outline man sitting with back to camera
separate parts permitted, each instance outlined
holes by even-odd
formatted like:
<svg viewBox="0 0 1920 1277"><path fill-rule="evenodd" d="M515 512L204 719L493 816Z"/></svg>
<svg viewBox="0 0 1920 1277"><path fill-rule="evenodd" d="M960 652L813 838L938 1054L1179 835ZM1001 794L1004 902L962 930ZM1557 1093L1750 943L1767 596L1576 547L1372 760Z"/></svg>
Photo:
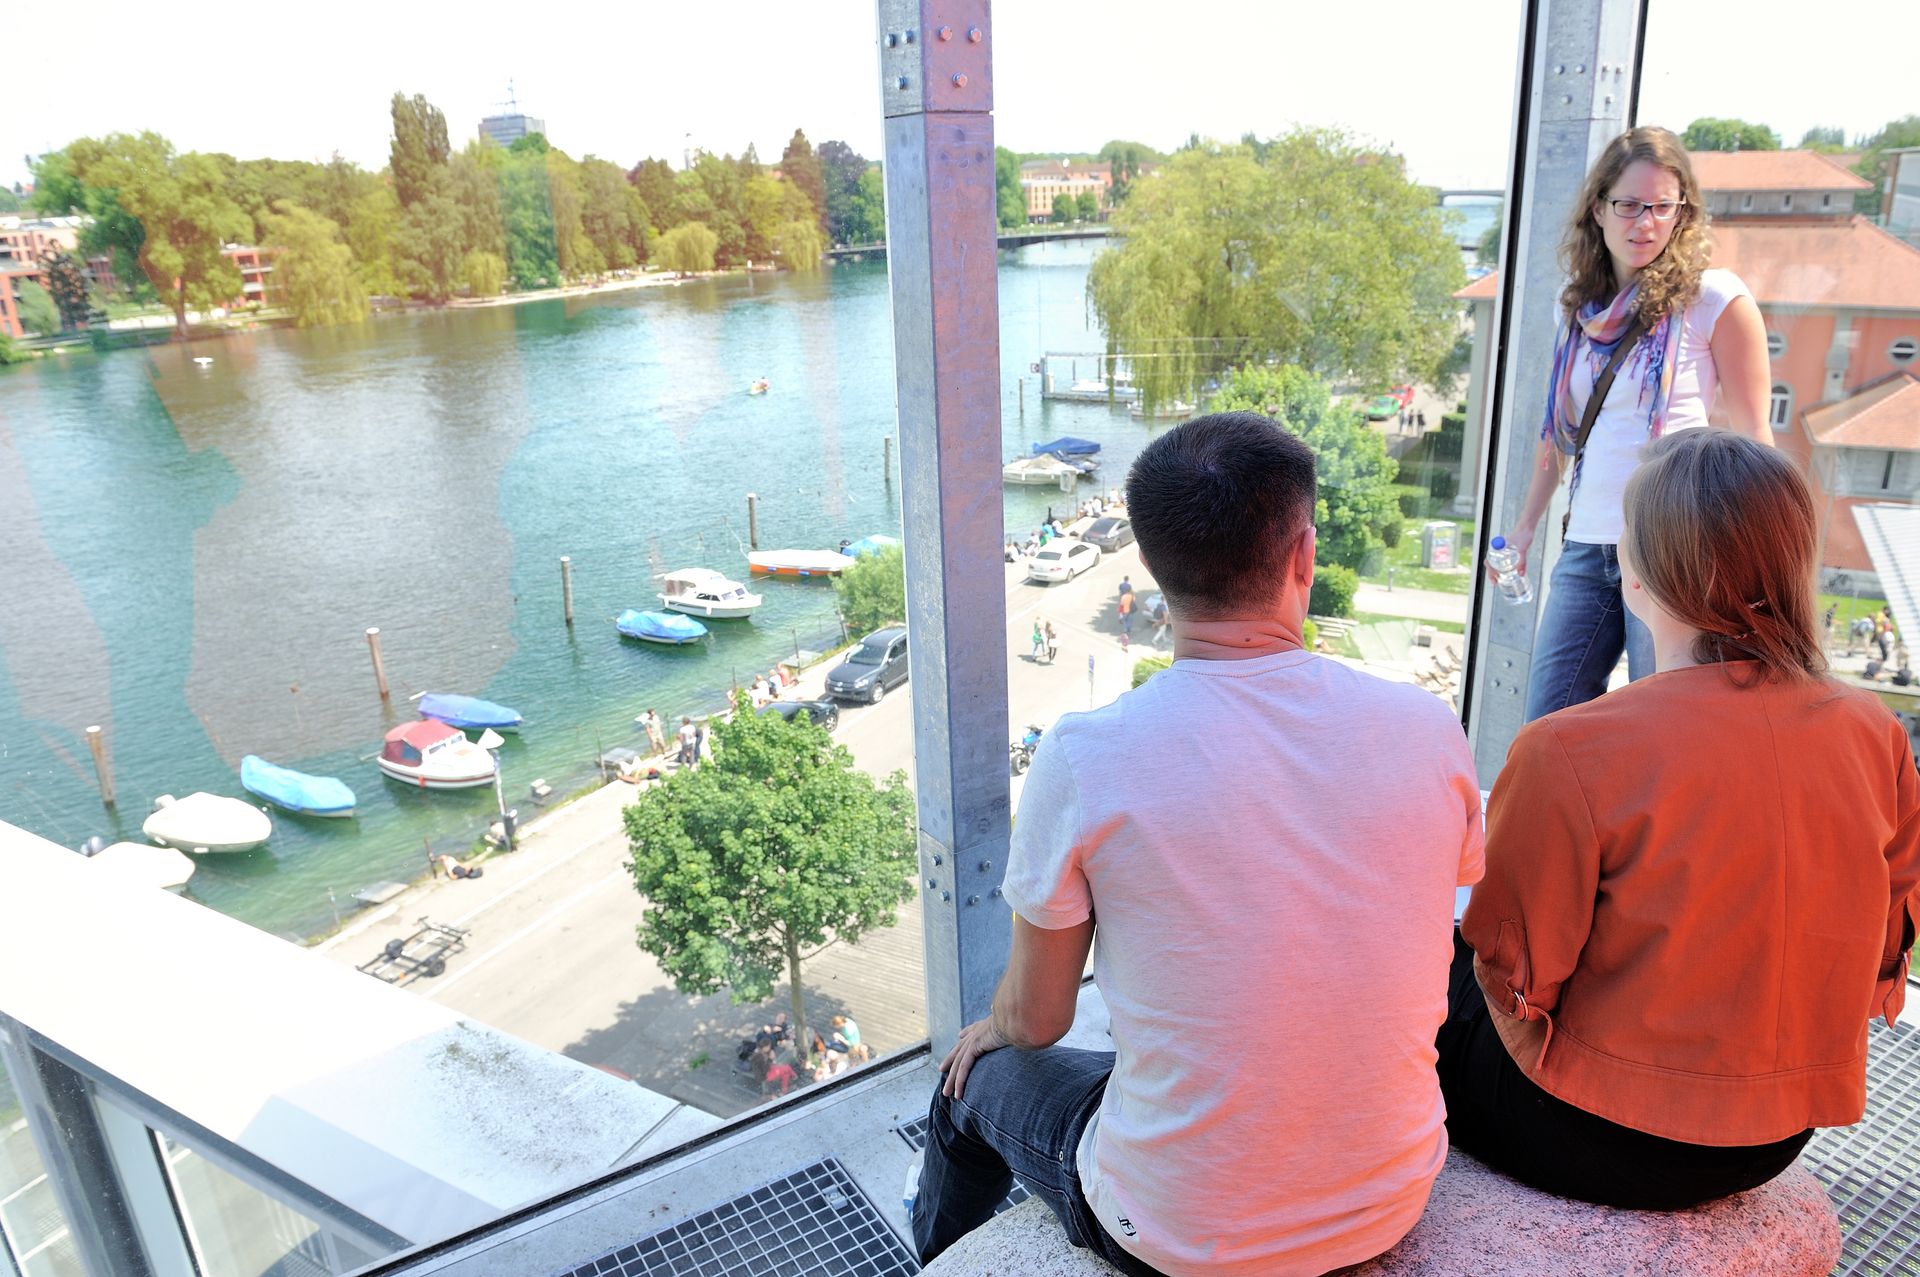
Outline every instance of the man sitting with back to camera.
<svg viewBox="0 0 1920 1277"><path fill-rule="evenodd" d="M1172 608L1175 664L1107 707L1062 718L1035 754L1016 823L1003 892L1016 913L1010 957L989 1018L966 1027L942 1063L912 1227L923 1263L986 1220L1017 1175L1048 1203L1073 1241L1130 1274L1286 1277L1362 1262L1393 1246L1418 1220L1447 1151L1433 1039L1445 1015L1456 885L1476 881L1483 867L1479 790L1462 729L1447 705L1415 687L1388 683L1303 650L1301 637L1314 570L1316 476L1312 451L1265 416L1231 412L1198 418L1154 440L1132 466L1126 492L1141 556ZM1054 1047L1070 1026L1097 918L1095 976L1111 1019L1112 1053Z"/></svg>

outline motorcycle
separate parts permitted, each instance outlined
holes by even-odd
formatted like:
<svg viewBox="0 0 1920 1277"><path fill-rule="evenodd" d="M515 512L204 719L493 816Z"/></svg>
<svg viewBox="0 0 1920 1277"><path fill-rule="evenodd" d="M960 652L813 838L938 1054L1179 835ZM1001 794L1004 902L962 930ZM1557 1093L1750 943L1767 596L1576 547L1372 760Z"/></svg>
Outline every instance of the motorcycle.
<svg viewBox="0 0 1920 1277"><path fill-rule="evenodd" d="M1018 741L1010 743L1010 760L1012 775L1022 775L1030 765L1033 752L1042 736L1044 729L1037 725L1029 725L1023 738Z"/></svg>

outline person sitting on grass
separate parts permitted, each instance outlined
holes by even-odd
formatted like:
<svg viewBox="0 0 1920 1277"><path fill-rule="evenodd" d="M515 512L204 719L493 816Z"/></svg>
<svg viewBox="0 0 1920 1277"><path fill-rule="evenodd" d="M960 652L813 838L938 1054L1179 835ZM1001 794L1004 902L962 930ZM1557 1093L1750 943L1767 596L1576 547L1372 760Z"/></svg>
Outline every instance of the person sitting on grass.
<svg viewBox="0 0 1920 1277"><path fill-rule="evenodd" d="M1920 884L1920 789L1906 732L1874 695L1828 678L1813 607L1819 524L1809 487L1790 457L1727 431L1700 430L1667 435L1645 449L1625 490L1619 558L1624 599L1651 633L1657 672L1603 697L1538 718L1517 735L1489 800L1485 878L1473 891L1456 937L1449 1016L1437 1039L1449 1130L1456 1145L1517 1180L1563 1196L1629 1209L1678 1210L1764 1184L1792 1164L1817 1127L1847 1126L1863 1116L1869 1019L1901 1011Z"/></svg>
<svg viewBox="0 0 1920 1277"><path fill-rule="evenodd" d="M1169 599L1175 662L1107 707L1063 716L1036 749L1012 835L1002 892L1014 912L1010 955L989 1016L964 1028L942 1061L911 1225L923 1264L989 1218L1017 1176L1055 1212L1073 1245L1091 1249L1128 1275L1238 1277L1318 1274L1369 1259L1394 1245L1417 1223L1448 1150L1433 1042L1443 1020L1456 886L1480 874L1479 783L1460 723L1440 699L1301 650L1314 566L1315 454L1271 419L1247 412L1204 416L1160 435L1138 455L1126 484L1142 563ZM1110 1020L1114 1050L1063 1049L1089 950ZM1405 767L1330 767L1327 741L1356 756L1419 760Z"/></svg>

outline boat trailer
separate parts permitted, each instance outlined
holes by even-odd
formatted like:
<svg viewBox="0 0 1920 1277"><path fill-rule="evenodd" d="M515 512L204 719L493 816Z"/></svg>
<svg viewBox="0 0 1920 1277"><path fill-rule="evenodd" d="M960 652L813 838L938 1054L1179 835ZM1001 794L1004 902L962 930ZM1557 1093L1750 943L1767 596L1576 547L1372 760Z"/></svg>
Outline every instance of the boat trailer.
<svg viewBox="0 0 1920 1277"><path fill-rule="evenodd" d="M446 972L446 956L464 950L471 929L435 924L423 915L418 921L418 929L408 937L390 939L378 955L357 967L361 971L394 985L403 985L420 976L435 978Z"/></svg>

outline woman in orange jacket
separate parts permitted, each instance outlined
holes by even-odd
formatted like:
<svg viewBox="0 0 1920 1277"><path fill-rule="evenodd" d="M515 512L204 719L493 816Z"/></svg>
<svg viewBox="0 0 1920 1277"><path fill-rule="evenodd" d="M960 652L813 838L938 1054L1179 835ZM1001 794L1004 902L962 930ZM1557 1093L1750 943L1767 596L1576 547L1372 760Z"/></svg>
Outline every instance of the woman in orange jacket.
<svg viewBox="0 0 1920 1277"><path fill-rule="evenodd" d="M1658 672L1604 697L1536 720L1519 733L1489 800L1485 879L1475 888L1461 923L1439 1066L1453 1144L1529 1184L1570 1197L1640 1209L1678 1209L1763 1184L1789 1166L1816 1128L1854 1123L1864 1111L1867 1021L1900 1012L1920 881L1920 786L1905 730L1873 696L1825 677L1814 603L1816 523L1809 489L1787 457L1726 431L1671 434L1652 444L1626 489L1621 561L1626 603L1653 633Z"/></svg>

